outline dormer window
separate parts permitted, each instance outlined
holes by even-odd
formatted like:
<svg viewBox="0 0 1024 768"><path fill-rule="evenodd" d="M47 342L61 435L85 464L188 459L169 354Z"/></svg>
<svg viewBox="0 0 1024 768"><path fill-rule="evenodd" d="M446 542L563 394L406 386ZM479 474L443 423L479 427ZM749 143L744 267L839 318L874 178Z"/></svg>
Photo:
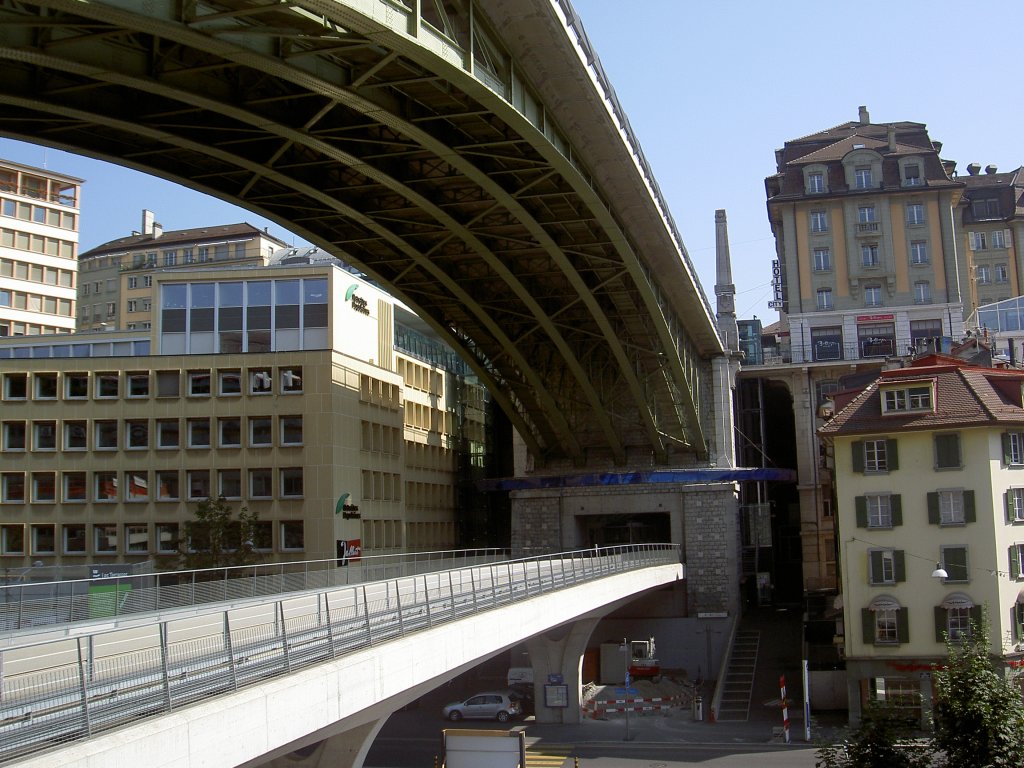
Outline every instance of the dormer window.
<svg viewBox="0 0 1024 768"><path fill-rule="evenodd" d="M824 191L824 183L823 174L820 172L816 172L812 173L809 173L807 179L807 193L820 193Z"/></svg>
<svg viewBox="0 0 1024 768"><path fill-rule="evenodd" d="M870 166L857 166L855 169L855 185L857 189L869 189L873 187L873 181L872 170Z"/></svg>
<svg viewBox="0 0 1024 768"><path fill-rule="evenodd" d="M921 167L917 164L907 164L903 166L903 186L918 186L923 185L923 179L921 175Z"/></svg>
<svg viewBox="0 0 1024 768"><path fill-rule="evenodd" d="M928 384L882 390L883 413L919 411L933 411L932 385Z"/></svg>

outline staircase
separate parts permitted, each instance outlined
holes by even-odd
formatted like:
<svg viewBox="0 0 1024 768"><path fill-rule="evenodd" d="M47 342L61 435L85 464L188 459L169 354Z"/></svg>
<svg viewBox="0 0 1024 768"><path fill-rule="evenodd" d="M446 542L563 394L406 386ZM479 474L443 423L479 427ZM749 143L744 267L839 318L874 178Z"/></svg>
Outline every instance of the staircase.
<svg viewBox="0 0 1024 768"><path fill-rule="evenodd" d="M747 721L749 717L750 705L754 681L761 632L754 630L739 630L736 635L728 667L723 684L723 693L720 703L717 716L718 721Z"/></svg>

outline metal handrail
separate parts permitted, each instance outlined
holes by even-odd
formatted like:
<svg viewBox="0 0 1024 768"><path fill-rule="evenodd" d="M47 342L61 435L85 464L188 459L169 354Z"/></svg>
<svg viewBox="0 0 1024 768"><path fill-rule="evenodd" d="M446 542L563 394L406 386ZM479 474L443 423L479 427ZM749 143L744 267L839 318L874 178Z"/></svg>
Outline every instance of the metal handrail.
<svg viewBox="0 0 1024 768"><path fill-rule="evenodd" d="M91 620L116 618L144 613L254 597L266 597L311 589L336 587L400 576L407 576L504 559L509 556L508 550L496 548L445 550L322 560L266 563L237 566L46 582L21 581L0 588L0 632L45 628Z"/></svg>
<svg viewBox="0 0 1024 768"><path fill-rule="evenodd" d="M590 549L479 565L305 592L260 603L253 601L175 618L154 617L152 623L16 646L0 653L0 764L167 713L196 702L227 693L362 649L456 620L627 571L680 563L678 544L645 544Z"/></svg>

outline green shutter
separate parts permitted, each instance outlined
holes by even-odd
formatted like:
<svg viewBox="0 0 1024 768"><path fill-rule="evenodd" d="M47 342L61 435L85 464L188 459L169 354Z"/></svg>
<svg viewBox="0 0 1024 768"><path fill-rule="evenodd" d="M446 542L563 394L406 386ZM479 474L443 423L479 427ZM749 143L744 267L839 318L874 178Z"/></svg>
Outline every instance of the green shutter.
<svg viewBox="0 0 1024 768"><path fill-rule="evenodd" d="M985 629L982 624L983 612L982 606L975 605L970 608L970 617L972 634L979 633Z"/></svg>
<svg viewBox="0 0 1024 768"><path fill-rule="evenodd" d="M1020 569L1020 565L1018 553L1018 549L1016 545L1010 546L1008 551L1009 565L1009 571L1011 579L1017 579L1021 577Z"/></svg>
<svg viewBox="0 0 1024 768"><path fill-rule="evenodd" d="M890 497L890 507L893 527L900 526L903 524L902 511L901 496L898 494L892 494Z"/></svg>
<svg viewBox="0 0 1024 768"><path fill-rule="evenodd" d="M939 525L940 521L940 513L939 496L937 492L927 492L927 505L928 523L934 525Z"/></svg>
<svg viewBox="0 0 1024 768"><path fill-rule="evenodd" d="M947 631L947 613L945 608L941 606L934 607L935 627L935 641L941 643L945 643Z"/></svg>
<svg viewBox="0 0 1024 768"><path fill-rule="evenodd" d="M880 583L882 571L882 551L871 551L869 554L869 583L874 584Z"/></svg>
<svg viewBox="0 0 1024 768"><path fill-rule="evenodd" d="M1003 464L1010 465L1012 458L1010 435L1009 433L1002 433Z"/></svg>
<svg viewBox="0 0 1024 768"><path fill-rule="evenodd" d="M1011 492L1007 490L1004 494L1004 509L1007 523L1011 523L1014 519L1011 502Z"/></svg>
<svg viewBox="0 0 1024 768"><path fill-rule="evenodd" d="M866 496L857 496L855 499L855 504L856 526L860 528L866 528L868 524Z"/></svg>
<svg viewBox="0 0 1024 768"><path fill-rule="evenodd" d="M899 468L897 444L897 439L888 439L886 442L886 451L887 471L893 471Z"/></svg>
<svg viewBox="0 0 1024 768"><path fill-rule="evenodd" d="M972 523L976 522L975 492L972 490L965 490L963 493L964 518L966 523Z"/></svg>
<svg viewBox="0 0 1024 768"><path fill-rule="evenodd" d="M854 441L851 446L852 454L852 471L856 473L864 473L864 441Z"/></svg>
<svg viewBox="0 0 1024 768"><path fill-rule="evenodd" d="M967 552L965 547L948 547L942 550L943 565L948 574L948 581L968 581L967 566Z"/></svg>
<svg viewBox="0 0 1024 768"><path fill-rule="evenodd" d="M863 642L867 645L873 644L875 640L875 629L874 612L869 609L861 609L862 623L862 636Z"/></svg>
<svg viewBox="0 0 1024 768"><path fill-rule="evenodd" d="M897 639L899 643L909 643L909 617L907 608L902 608L896 611L897 625Z"/></svg>
<svg viewBox="0 0 1024 768"><path fill-rule="evenodd" d="M894 566L894 578L896 582L902 582L906 581L905 561L905 555L903 550L894 550L893 554Z"/></svg>
<svg viewBox="0 0 1024 768"><path fill-rule="evenodd" d="M1013 625L1016 631L1015 639L1020 643L1024 638L1024 612L1020 603L1015 603L1012 609Z"/></svg>

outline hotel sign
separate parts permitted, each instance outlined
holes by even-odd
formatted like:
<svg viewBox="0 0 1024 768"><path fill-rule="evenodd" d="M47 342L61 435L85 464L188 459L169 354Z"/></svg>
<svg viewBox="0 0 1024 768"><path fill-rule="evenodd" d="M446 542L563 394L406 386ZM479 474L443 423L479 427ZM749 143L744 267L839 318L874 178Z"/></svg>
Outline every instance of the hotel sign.
<svg viewBox="0 0 1024 768"><path fill-rule="evenodd" d="M876 315L864 315L856 316L856 322L860 323L865 322L871 322L894 321L894 314L878 314Z"/></svg>
<svg viewBox="0 0 1024 768"><path fill-rule="evenodd" d="M773 290L773 300L768 302L769 309L783 309L785 304L783 283L781 273L781 266L779 260L772 260L772 279L771 283Z"/></svg>

